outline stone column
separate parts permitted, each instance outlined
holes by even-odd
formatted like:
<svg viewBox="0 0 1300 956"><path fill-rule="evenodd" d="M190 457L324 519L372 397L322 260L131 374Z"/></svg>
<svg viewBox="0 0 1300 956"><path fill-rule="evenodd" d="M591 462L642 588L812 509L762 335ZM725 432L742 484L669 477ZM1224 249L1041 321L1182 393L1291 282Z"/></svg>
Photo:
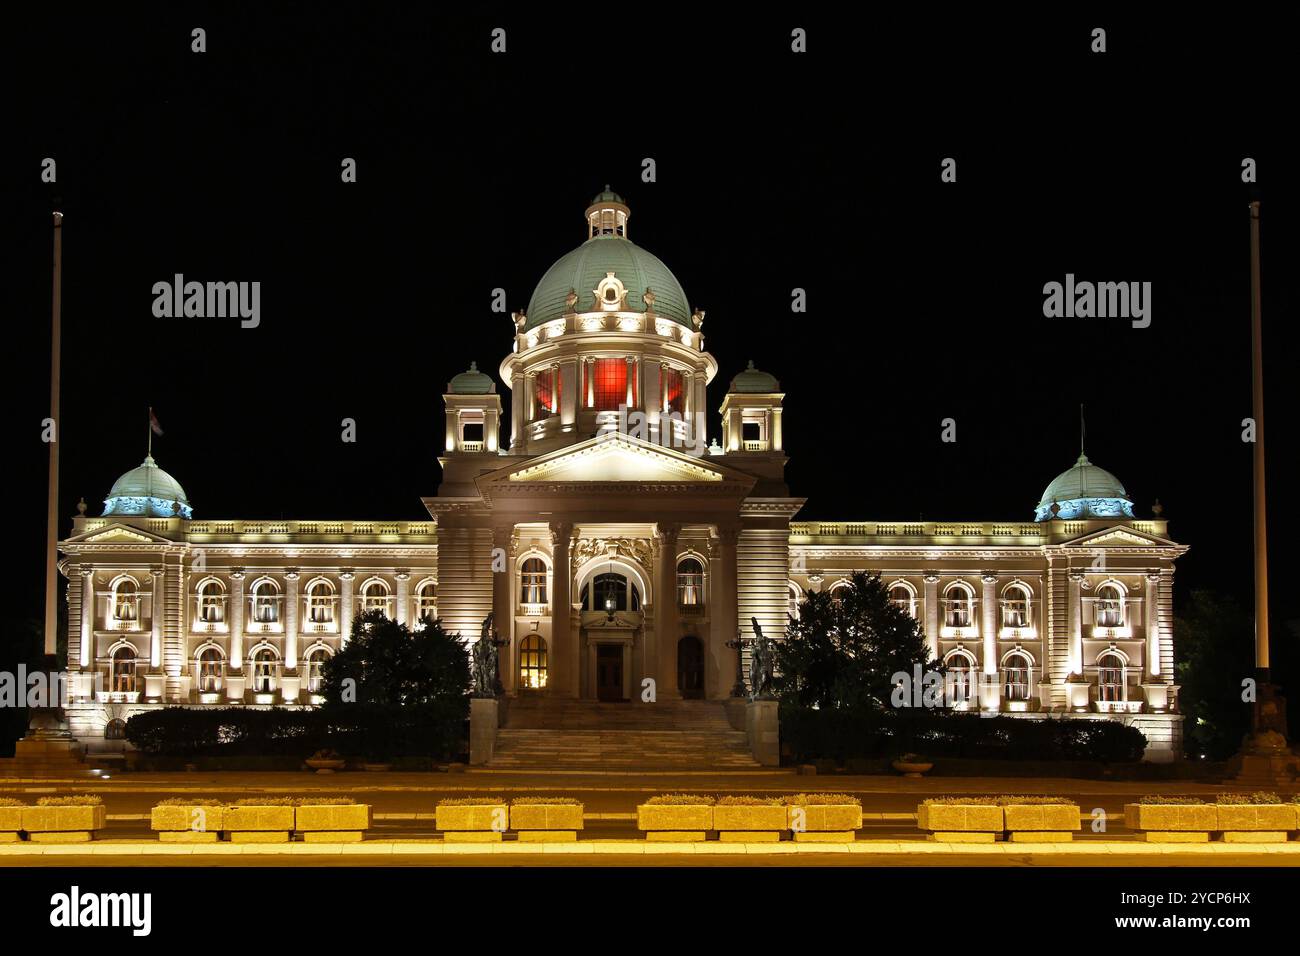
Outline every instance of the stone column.
<svg viewBox="0 0 1300 956"><path fill-rule="evenodd" d="M165 572L164 568L155 568L150 570L152 580L151 587L151 633L149 663L150 671L161 669L163 650L163 632L165 597L163 585ZM183 629L188 626L184 604L184 594L182 594L182 607L181 616Z"/></svg>
<svg viewBox="0 0 1300 956"><path fill-rule="evenodd" d="M526 381L526 376L518 373L517 368L512 378L511 417L511 431L510 448L512 452L517 450L523 441L523 429L525 409Z"/></svg>
<svg viewBox="0 0 1300 956"><path fill-rule="evenodd" d="M1070 570L1069 575L1069 605L1070 639L1069 664L1070 674L1083 674L1083 651L1082 646L1083 624L1083 610L1081 588L1085 576L1082 570Z"/></svg>
<svg viewBox="0 0 1300 956"><path fill-rule="evenodd" d="M997 609L996 574L984 574L981 579L983 584L981 599L982 605L982 617L981 626L983 641L983 673L987 675L997 675L999 668L997 649Z"/></svg>
<svg viewBox="0 0 1300 956"><path fill-rule="evenodd" d="M351 634L354 611L354 573L350 570L343 570L340 574L340 601L339 616L340 648L345 647Z"/></svg>
<svg viewBox="0 0 1300 956"><path fill-rule="evenodd" d="M930 574L924 576L924 596L925 630L927 641L932 657L938 660L940 656L940 611L938 595L938 584L940 579L938 575Z"/></svg>
<svg viewBox="0 0 1300 956"><path fill-rule="evenodd" d="M1156 571L1145 574L1147 587L1144 604L1145 612L1144 618L1146 666L1145 670L1148 681L1155 682L1161 678L1160 645L1160 634L1158 608L1160 573Z"/></svg>
<svg viewBox="0 0 1300 956"><path fill-rule="evenodd" d="M658 646L659 654L656 681L657 699L676 699L681 696L677 684L677 646L680 635L677 597L676 562L678 537L681 525L670 523L659 523L658 530L660 544L657 624L659 636Z"/></svg>
<svg viewBox="0 0 1300 956"><path fill-rule="evenodd" d="M513 596L516 591L516 570L513 549L513 524L493 525L493 548L504 552L503 567L499 571L493 566L493 625L500 638L508 643L499 648L498 669L503 690L508 695L513 695L516 670L514 638L514 605Z"/></svg>
<svg viewBox="0 0 1300 956"><path fill-rule="evenodd" d="M94 567L81 567L82 581L81 624L79 654L79 663L82 670L88 670L93 666L94 654L94 626L96 606Z"/></svg>
<svg viewBox="0 0 1300 956"><path fill-rule="evenodd" d="M635 389L635 378L636 372L635 359L629 356L625 358L626 366L626 390L625 403L630 410L634 407Z"/></svg>
<svg viewBox="0 0 1300 956"><path fill-rule="evenodd" d="M298 570L291 570L286 573L284 664L284 670L280 682L283 700L287 703L297 703L301 682L298 670L299 576Z"/></svg>
<svg viewBox="0 0 1300 956"><path fill-rule="evenodd" d="M229 627L229 642L224 683L227 699L233 701L242 701L244 695L246 679L242 668L244 653L244 644L245 594L244 589L245 571L237 569L230 572L231 586L228 611Z"/></svg>
<svg viewBox="0 0 1300 956"><path fill-rule="evenodd" d="M739 532L736 528L719 528L717 537L713 543L713 553L709 577L708 602L707 608L711 622L711 639L707 660L714 663L706 675L706 696L711 699L727 699L735 682L736 656L744 656L740 647L733 652L725 645L738 637L738 618L736 548Z"/></svg>
<svg viewBox="0 0 1300 956"><path fill-rule="evenodd" d="M549 526L552 543L553 583L551 601L551 630L554 658L552 666L559 671L553 690L554 696L574 698L580 696L579 679L581 669L579 659L578 638L571 625L571 599L572 571L570 564L570 537L574 526L568 523L554 523Z"/></svg>
<svg viewBox="0 0 1300 956"><path fill-rule="evenodd" d="M579 404L577 372L578 364L576 360L567 360L557 366L556 379L560 389L559 414L562 426L572 426L577 420Z"/></svg>
<svg viewBox="0 0 1300 956"><path fill-rule="evenodd" d="M410 601L409 586L410 572L402 568L396 572L396 603L395 618L397 623L404 625L408 623Z"/></svg>

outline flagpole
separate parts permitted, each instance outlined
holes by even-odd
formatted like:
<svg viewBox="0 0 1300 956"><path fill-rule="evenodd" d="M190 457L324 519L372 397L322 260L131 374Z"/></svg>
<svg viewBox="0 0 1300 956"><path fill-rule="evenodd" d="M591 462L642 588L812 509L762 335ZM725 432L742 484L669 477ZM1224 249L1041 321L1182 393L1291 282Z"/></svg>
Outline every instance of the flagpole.
<svg viewBox="0 0 1300 956"><path fill-rule="evenodd" d="M60 417L61 331L61 232L63 214L57 210L53 214L53 269L50 415L53 423L52 439L49 443L49 467L47 497L47 541L44 619L44 654L49 657L55 656L57 647L57 583L59 446L62 436L62 423Z"/></svg>

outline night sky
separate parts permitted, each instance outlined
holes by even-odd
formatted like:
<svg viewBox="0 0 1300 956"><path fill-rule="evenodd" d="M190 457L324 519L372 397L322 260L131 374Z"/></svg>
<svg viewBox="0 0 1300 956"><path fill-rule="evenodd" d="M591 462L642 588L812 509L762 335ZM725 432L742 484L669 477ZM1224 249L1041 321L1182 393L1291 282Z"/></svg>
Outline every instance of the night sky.
<svg viewBox="0 0 1300 956"><path fill-rule="evenodd" d="M751 358L785 388L789 488L809 500L800 518L1030 520L1044 486L1079 455L1079 403L1087 403L1087 455L1124 481L1142 518L1159 497L1173 537L1193 548L1178 565L1177 592L1209 586L1249 600L1251 576L1251 449L1239 436L1250 407L1248 199L1263 199L1264 308L1275 614L1290 618L1288 532L1295 524L1295 287L1289 282L1300 207L1278 107L1269 100L1286 66L1281 30L1208 24L1137 26L1112 18L1013 23L992 18L848 21L749 8L742 23L662 12L622 21L610 10L448 19L366 5L332 16L307 5L204 14L135 6L8 26L3 47L9 134L2 156L6 230L17 243L5 267L7 342L4 388L10 619L40 616L46 467L51 208L65 211L62 510L69 517L83 495L96 515L113 480L144 458L149 405L163 424L154 457L185 486L198 518L424 518L420 497L437 491L445 382L474 360L493 375L511 343L511 319L489 309L496 286L521 310L547 266L586 238L583 208L607 182L629 201L631 239L665 260L705 318L706 345L722 366L709 391L711 436L726 384ZM1151 327L1137 330L1123 319L1045 319L1042 286L1070 273L1083 280L1153 282ZM262 282L262 322L153 318L151 286L180 273L197 280ZM1108 26L1108 53L1089 53L1091 27ZM1256 192L1240 181L1243 157L1259 162ZM809 30L809 53L790 53L793 26ZM41 159L57 159L57 184L40 183ZM190 52L192 27L206 28L208 53ZM808 313L791 314L792 288L807 289ZM507 53L489 51L492 27L507 29ZM342 158L357 159L358 183L340 182ZM942 158L957 159L957 183L940 183ZM357 420L357 443L339 440L343 417ZM957 420L957 443L939 441L946 417ZM655 159L657 182L641 181L644 157Z"/></svg>

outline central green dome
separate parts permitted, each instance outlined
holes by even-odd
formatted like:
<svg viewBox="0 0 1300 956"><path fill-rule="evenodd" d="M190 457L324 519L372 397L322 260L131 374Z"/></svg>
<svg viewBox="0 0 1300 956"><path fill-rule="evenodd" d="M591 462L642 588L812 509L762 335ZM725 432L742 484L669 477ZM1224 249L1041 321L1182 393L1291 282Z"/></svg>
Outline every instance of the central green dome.
<svg viewBox="0 0 1300 956"><path fill-rule="evenodd" d="M653 293L655 316L670 319L688 328L693 328L687 296L673 273L659 258L619 234L601 234L597 232L583 244L555 262L538 283L529 302L526 321L521 331L528 331L562 316L568 311L567 299L571 291L578 296L573 310L578 312L599 311L594 289L611 272L627 290L626 309L645 314L644 295L648 289ZM607 188L593 200L588 212L589 221L595 222L602 210L627 212L622 198Z"/></svg>
<svg viewBox="0 0 1300 956"><path fill-rule="evenodd" d="M105 502L104 515L124 515L162 517L180 516L186 518L191 517L191 508L184 490L178 481L158 466L150 454L139 466L122 475L113 485Z"/></svg>

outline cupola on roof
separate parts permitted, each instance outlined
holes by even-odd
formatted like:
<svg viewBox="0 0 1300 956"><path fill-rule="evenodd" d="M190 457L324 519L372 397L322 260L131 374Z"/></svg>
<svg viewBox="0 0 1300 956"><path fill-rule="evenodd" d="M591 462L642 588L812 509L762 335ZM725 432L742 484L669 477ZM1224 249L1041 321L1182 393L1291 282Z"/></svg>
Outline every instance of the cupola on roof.
<svg viewBox="0 0 1300 956"><path fill-rule="evenodd" d="M490 376L478 370L476 362L471 362L469 369L453 377L448 384L448 394L489 394L495 392L495 383Z"/></svg>
<svg viewBox="0 0 1300 956"><path fill-rule="evenodd" d="M150 454L142 463L117 479L105 501L104 515L167 517L179 516L189 519L193 513L183 488L170 474L158 467Z"/></svg>
<svg viewBox="0 0 1300 956"><path fill-rule="evenodd" d="M1092 464L1083 453L1071 468L1057 476L1046 488L1036 510L1035 520L1042 521L1055 517L1063 519L1098 517L1133 517L1132 501L1119 479L1108 471ZM1054 516L1052 509L1054 504L1059 508Z"/></svg>
<svg viewBox="0 0 1300 956"><path fill-rule="evenodd" d="M746 369L735 376L732 381L729 391L735 393L775 393L780 391L779 381L771 374L757 369L751 359Z"/></svg>

